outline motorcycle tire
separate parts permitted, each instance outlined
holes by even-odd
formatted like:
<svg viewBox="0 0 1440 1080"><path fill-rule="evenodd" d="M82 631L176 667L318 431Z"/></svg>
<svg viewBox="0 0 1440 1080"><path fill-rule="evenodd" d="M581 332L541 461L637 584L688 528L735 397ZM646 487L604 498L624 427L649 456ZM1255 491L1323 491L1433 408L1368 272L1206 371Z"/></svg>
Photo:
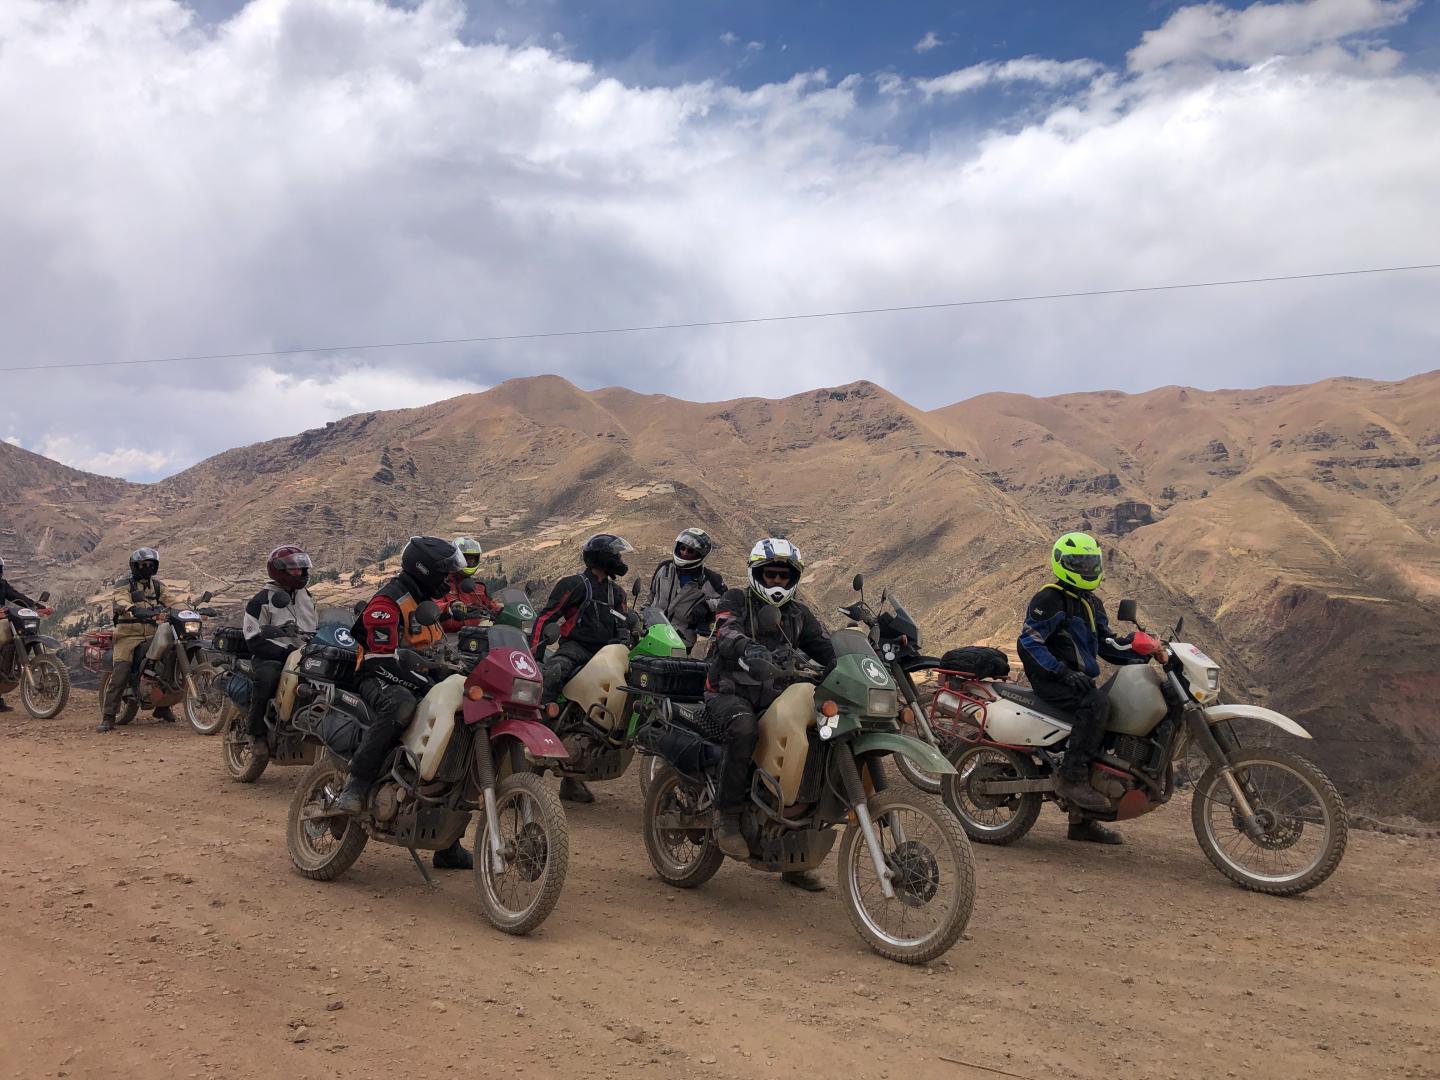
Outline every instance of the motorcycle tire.
<svg viewBox="0 0 1440 1080"><path fill-rule="evenodd" d="M344 769L330 754L323 754L318 761L307 769L292 797L287 818L286 841L293 865L303 875L311 880L328 881L336 879L353 865L367 844L368 835L357 819L348 816L313 819L301 817L306 807L318 797L337 797L347 777Z"/></svg>
<svg viewBox="0 0 1440 1080"><path fill-rule="evenodd" d="M974 746L962 748L952 759L956 772L943 778L942 797L946 806L959 822L969 839L975 842L998 846L1011 844L1025 836L1037 822L1044 800L1039 793L1029 793L1011 797L993 806L985 805L978 796L969 793L968 787L982 765L1010 779L1030 779L1040 775L1031 760L1017 752L997 747ZM998 820L981 816L988 811L1008 811L1008 816Z"/></svg>
<svg viewBox="0 0 1440 1080"><path fill-rule="evenodd" d="M70 690L69 670L59 658L47 652L38 652L30 657L29 670L21 681L21 702L33 719L44 720L54 718L66 707ZM47 681L54 680L55 690L48 700L37 704L36 696L32 690L32 681L38 681L43 678Z"/></svg>
<svg viewBox="0 0 1440 1080"><path fill-rule="evenodd" d="M198 735L213 736L223 730L229 717L225 706L228 700L215 682L225 675L211 664L204 664L191 671L187 680L183 708L187 720ZM206 700L219 703L217 707L206 708Z"/></svg>
<svg viewBox="0 0 1440 1080"><path fill-rule="evenodd" d="M1303 756L1283 749L1258 747L1239 751L1230 756L1230 764L1237 776L1244 776L1247 766L1267 765L1289 774L1310 790L1324 815L1326 831L1320 850L1310 864L1293 875L1267 875L1249 871L1238 863L1236 856L1214 833L1213 807L1227 805L1216 793L1228 796L1229 789L1220 770L1212 763L1196 784L1192 804L1192 825L1197 841L1211 863L1225 876L1245 889L1276 896L1294 896L1314 888L1327 879L1339 865L1348 841L1348 819L1340 794L1333 783L1320 768ZM1301 836L1307 824L1296 827L1295 836ZM1278 832L1287 824L1282 820L1274 823Z"/></svg>
<svg viewBox="0 0 1440 1080"><path fill-rule="evenodd" d="M932 931L914 940L903 940L879 927L865 899L874 900L879 890L865 890L858 883L862 870L874 874L873 861L859 824L848 825L839 844L838 870L840 890L853 927L870 948L887 959L906 964L923 964L945 953L959 940L973 912L976 884L973 854L968 839L953 816L934 797L893 788L868 799L869 812L884 845L886 834L893 835L886 822L890 814L908 814L928 821L927 834L953 868L955 898ZM880 904L899 903L912 910L926 908L947 882L934 849L912 837L884 854L892 869L901 869L894 902L880 896ZM904 889L907 898L897 895Z"/></svg>
<svg viewBox="0 0 1440 1080"><path fill-rule="evenodd" d="M253 783L263 774L269 763L269 758L257 760L250 752L245 715L227 701L226 710L231 710L229 722L224 728L222 743L222 761L230 778L237 783Z"/></svg>
<svg viewBox="0 0 1440 1080"><path fill-rule="evenodd" d="M637 772L637 777L642 798L647 797L650 789L660 770L665 767L665 761L659 755L643 755Z"/></svg>
<svg viewBox="0 0 1440 1080"><path fill-rule="evenodd" d="M679 774L667 765L662 765L651 783L643 809L643 833L647 854L656 873L665 883L678 888L694 888L704 884L719 870L725 859L724 853L715 842L712 832L708 829L661 830L654 825L662 813L673 811L674 795L685 785ZM682 841L695 848L687 857L676 856L676 848Z"/></svg>
<svg viewBox="0 0 1440 1080"><path fill-rule="evenodd" d="M121 709L115 720L116 726L124 726L130 724L137 716L139 712L140 706L138 702L132 699L122 704Z"/></svg>
<svg viewBox="0 0 1440 1080"><path fill-rule="evenodd" d="M503 823L509 804L528 805L528 813L516 814L518 829L511 833L502 823L501 832L510 857L505 873L530 884L535 896L517 908L508 907L493 879L494 870L487 844L488 823L483 804L475 819L473 860L475 888L486 920L497 929L516 936L528 934L544 922L556 906L567 875L569 852L568 827L563 804L542 778L532 773L513 773L496 786L496 806Z"/></svg>

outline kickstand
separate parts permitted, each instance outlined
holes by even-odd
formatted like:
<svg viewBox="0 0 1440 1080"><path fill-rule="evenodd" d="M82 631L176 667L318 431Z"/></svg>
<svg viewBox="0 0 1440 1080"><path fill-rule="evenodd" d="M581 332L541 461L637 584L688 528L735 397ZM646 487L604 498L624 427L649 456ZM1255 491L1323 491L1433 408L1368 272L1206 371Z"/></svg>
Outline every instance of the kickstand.
<svg viewBox="0 0 1440 1080"><path fill-rule="evenodd" d="M423 864L414 848L408 848L409 853L417 868L427 884L433 888L437 888L436 884Z"/></svg>

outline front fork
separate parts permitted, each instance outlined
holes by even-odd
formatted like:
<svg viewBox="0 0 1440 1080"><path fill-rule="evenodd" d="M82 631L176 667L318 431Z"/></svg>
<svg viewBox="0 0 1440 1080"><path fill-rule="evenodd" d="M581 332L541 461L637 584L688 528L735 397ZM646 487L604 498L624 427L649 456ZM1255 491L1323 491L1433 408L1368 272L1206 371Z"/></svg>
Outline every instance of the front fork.
<svg viewBox="0 0 1440 1080"><path fill-rule="evenodd" d="M1207 757L1216 768L1230 790L1235 807L1240 814L1243 830L1252 840L1264 837L1265 831L1255 814L1253 806L1242 782L1236 775L1229 754L1240 747L1232 731L1211 728L1203 708L1197 704L1187 704L1186 709L1187 721L1190 726L1191 736L1201 747Z"/></svg>
<svg viewBox="0 0 1440 1080"><path fill-rule="evenodd" d="M855 812L858 823L866 842L883 893L887 899L894 899L893 872L886 863L878 832L868 810L867 798L852 748L845 742L833 749L847 800Z"/></svg>
<svg viewBox="0 0 1440 1080"><path fill-rule="evenodd" d="M493 872L498 875L504 873L506 865L498 824L498 805L496 796L497 778L492 746L486 730L476 732L474 752L476 757L478 779L486 811L486 846Z"/></svg>
<svg viewBox="0 0 1440 1080"><path fill-rule="evenodd" d="M891 673L911 707L914 716L916 727L923 741L938 749L940 748L937 740L928 722L926 711L922 706L917 688L910 673L906 671L896 662L891 665Z"/></svg>

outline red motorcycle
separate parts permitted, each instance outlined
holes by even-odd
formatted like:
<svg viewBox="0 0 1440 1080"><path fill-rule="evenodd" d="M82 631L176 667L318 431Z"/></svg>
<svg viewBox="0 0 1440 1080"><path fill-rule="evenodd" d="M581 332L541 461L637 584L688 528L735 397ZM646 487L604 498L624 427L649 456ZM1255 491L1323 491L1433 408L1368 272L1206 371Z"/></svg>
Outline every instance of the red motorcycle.
<svg viewBox="0 0 1440 1080"><path fill-rule="evenodd" d="M338 815L333 806L346 780L348 762L370 717L360 697L337 687L332 697L306 710L314 733L328 750L304 776L291 802L286 842L296 869L313 880L333 880L354 864L369 839L407 849L427 882L431 878L415 852L445 849L462 836L473 812L479 812L474 841L475 883L485 918L500 931L524 935L541 924L557 903L568 867L568 832L562 803L533 770L567 757L564 746L540 719L541 672L521 631L508 625L463 629L459 644L462 660L422 698L413 720L390 755L361 815ZM433 671L436 661L402 648L400 662ZM431 603L416 614L423 621L439 614Z"/></svg>

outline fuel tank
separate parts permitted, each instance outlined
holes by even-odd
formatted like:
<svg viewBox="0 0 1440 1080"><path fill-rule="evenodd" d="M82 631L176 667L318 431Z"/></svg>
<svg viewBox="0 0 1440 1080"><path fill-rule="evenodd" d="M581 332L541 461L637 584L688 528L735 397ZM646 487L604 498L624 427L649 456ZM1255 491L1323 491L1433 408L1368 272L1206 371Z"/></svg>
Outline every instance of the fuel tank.
<svg viewBox="0 0 1440 1080"><path fill-rule="evenodd" d="M786 806L791 805L797 797L804 772L808 751L807 729L815 724L815 686L810 683L795 683L785 689L759 719L757 748L753 759L757 766L778 779Z"/></svg>

